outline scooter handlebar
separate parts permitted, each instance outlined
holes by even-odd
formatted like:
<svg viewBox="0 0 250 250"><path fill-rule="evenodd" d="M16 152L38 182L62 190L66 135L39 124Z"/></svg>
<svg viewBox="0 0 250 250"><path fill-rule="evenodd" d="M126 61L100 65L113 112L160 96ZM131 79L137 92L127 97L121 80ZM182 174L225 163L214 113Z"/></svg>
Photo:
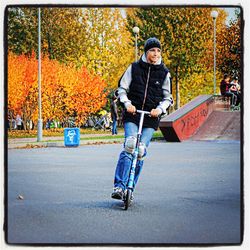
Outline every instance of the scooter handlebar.
<svg viewBox="0 0 250 250"><path fill-rule="evenodd" d="M143 113L149 115L150 115L150 112L149 111L137 110L135 111L138 113Z"/></svg>

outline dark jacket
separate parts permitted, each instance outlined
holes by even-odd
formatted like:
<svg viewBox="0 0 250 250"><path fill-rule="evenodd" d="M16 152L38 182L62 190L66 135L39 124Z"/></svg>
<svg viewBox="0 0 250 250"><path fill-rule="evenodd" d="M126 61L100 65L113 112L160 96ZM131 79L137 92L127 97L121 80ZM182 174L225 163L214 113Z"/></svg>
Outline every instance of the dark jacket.
<svg viewBox="0 0 250 250"><path fill-rule="evenodd" d="M160 101L163 99L163 93L162 86L165 79L169 71L163 63L156 65L147 63L140 59L139 61L132 64L132 81L130 87L129 94L128 92L128 97L131 102L136 108L141 110L150 111L158 106ZM159 125L160 118L153 118L145 115L144 123L143 127L151 127L157 129ZM132 122L138 125L140 116L139 114L134 115L129 113L125 111L124 116L124 122Z"/></svg>
<svg viewBox="0 0 250 250"><path fill-rule="evenodd" d="M115 103L114 99L111 103L111 117L112 121L119 119L118 118L118 114L116 101Z"/></svg>
<svg viewBox="0 0 250 250"><path fill-rule="evenodd" d="M227 82L224 80L222 80L220 84L220 89L221 95L225 95L226 93L230 91L230 87L233 85L231 83Z"/></svg>

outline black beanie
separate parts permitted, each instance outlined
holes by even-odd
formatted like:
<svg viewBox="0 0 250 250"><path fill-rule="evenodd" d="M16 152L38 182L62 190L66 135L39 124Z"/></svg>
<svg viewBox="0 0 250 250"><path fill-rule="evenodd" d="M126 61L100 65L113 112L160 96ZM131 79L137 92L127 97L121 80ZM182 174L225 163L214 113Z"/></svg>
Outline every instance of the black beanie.
<svg viewBox="0 0 250 250"><path fill-rule="evenodd" d="M156 48L154 47L161 49L161 45L160 41L156 38L154 37L150 37L152 38L147 39L144 46L144 51L146 54L148 50L152 48Z"/></svg>

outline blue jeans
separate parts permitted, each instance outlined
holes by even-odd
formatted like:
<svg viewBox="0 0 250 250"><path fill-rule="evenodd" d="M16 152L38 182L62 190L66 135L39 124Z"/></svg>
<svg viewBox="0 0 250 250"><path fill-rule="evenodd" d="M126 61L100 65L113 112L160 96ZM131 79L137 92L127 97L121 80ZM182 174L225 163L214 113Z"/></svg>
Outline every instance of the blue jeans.
<svg viewBox="0 0 250 250"><path fill-rule="evenodd" d="M124 191L126 188L126 186L128 182L130 169L132 164L133 155L123 150L120 154L118 162L116 168L114 182L114 187L121 187ZM125 137L125 141L129 136L133 136L136 137L137 135L138 130L138 126L135 124L131 122L126 122L124 125ZM141 142L143 142L148 148L151 139L155 130L152 128L144 128L142 129ZM135 186L137 182L142 169L143 164L143 160L138 160L137 163L135 171L135 175L134 186Z"/></svg>
<svg viewBox="0 0 250 250"><path fill-rule="evenodd" d="M112 135L117 134L117 120L115 119L111 122L113 122L112 125Z"/></svg>

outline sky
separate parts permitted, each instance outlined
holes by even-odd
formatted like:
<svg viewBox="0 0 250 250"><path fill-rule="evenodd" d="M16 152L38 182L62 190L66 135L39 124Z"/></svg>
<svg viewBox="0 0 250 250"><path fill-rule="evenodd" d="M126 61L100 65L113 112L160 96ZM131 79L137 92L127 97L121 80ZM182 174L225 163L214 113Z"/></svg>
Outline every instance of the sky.
<svg viewBox="0 0 250 250"><path fill-rule="evenodd" d="M235 11L237 8L223 8L228 14L228 16L226 22L228 24L230 20L234 20L236 18Z"/></svg>

